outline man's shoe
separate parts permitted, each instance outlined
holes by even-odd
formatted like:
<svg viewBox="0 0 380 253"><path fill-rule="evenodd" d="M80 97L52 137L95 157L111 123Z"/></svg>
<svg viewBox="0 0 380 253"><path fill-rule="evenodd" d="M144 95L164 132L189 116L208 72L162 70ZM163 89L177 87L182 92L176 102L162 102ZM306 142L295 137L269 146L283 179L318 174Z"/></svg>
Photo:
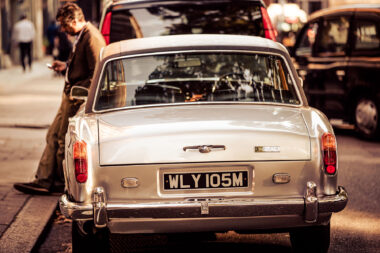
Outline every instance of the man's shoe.
<svg viewBox="0 0 380 253"><path fill-rule="evenodd" d="M29 194L45 195L50 194L50 191L48 189L41 186L35 183L16 183L13 185L16 190L17 190L24 193Z"/></svg>

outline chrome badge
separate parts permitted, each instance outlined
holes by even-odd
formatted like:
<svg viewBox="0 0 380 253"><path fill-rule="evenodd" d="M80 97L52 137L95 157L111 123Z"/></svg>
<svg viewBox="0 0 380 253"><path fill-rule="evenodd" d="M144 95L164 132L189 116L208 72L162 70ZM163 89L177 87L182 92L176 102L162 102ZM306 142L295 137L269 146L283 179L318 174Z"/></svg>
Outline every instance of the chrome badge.
<svg viewBox="0 0 380 253"><path fill-rule="evenodd" d="M223 145L198 145L196 146L187 146L183 148L184 151L197 149L200 153L208 153L212 151L212 149L219 149L226 150L226 147Z"/></svg>
<svg viewBox="0 0 380 253"><path fill-rule="evenodd" d="M280 152L280 146L255 146L255 152Z"/></svg>
<svg viewBox="0 0 380 253"><path fill-rule="evenodd" d="M205 145L202 145L204 146L200 146L198 149L200 153L208 153L212 150L211 149L209 146Z"/></svg>

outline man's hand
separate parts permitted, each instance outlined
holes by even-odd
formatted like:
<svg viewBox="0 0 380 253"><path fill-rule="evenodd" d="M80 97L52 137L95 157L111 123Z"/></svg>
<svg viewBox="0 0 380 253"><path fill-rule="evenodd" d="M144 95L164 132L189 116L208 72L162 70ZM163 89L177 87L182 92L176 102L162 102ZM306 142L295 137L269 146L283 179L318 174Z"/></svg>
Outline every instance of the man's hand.
<svg viewBox="0 0 380 253"><path fill-rule="evenodd" d="M67 66L66 67L66 63L58 60L55 60L52 64L52 69L57 72L61 72L65 70Z"/></svg>

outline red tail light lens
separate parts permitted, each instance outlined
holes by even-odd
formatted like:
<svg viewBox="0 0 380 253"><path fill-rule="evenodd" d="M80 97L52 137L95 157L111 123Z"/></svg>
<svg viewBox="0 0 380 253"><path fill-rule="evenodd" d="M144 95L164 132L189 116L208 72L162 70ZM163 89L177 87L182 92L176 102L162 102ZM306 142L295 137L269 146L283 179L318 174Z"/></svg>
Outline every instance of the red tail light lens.
<svg viewBox="0 0 380 253"><path fill-rule="evenodd" d="M75 169L75 173L76 179L78 183L84 183L87 181L88 175L87 154L87 146L85 142L83 141L76 141L74 144L73 149L74 159Z"/></svg>
<svg viewBox="0 0 380 253"><path fill-rule="evenodd" d="M263 24L265 32L265 38L272 39L270 40L276 41L276 33L277 33L273 26L269 16L266 8L262 7L261 6L261 11L263 20Z"/></svg>
<svg viewBox="0 0 380 253"><path fill-rule="evenodd" d="M333 134L329 133L324 133L322 136L322 141L321 139L322 144L323 158L325 173L329 175L334 175L336 172L337 159L336 152L336 142L335 137Z"/></svg>
<svg viewBox="0 0 380 253"><path fill-rule="evenodd" d="M111 24L112 12L108 12L105 17L102 28L101 27L101 32L104 37L105 41L107 46L110 42L110 34Z"/></svg>

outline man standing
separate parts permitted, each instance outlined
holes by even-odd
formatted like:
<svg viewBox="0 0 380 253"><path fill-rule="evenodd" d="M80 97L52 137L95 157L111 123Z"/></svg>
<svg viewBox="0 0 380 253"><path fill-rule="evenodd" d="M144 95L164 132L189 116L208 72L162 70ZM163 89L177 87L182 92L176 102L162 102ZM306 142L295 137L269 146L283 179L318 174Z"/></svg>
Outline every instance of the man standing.
<svg viewBox="0 0 380 253"><path fill-rule="evenodd" d="M101 48L105 46L105 42L103 37L99 31L90 23L85 21L83 13L80 7L73 3L67 3L59 9L56 18L60 25L63 32L76 37L71 53L67 62L55 60L52 65L52 69L58 72L65 71L65 84L60 107L58 112L53 122L48 131L46 139L47 143L39 164L35 181L28 183L15 183L14 188L22 192L30 194L48 194L54 192L62 192L64 187L64 181L62 163L64 158L65 136L68 126L68 118L74 116L82 102L70 99L69 94L72 86L78 86L89 87L97 61L98 61Z"/></svg>
<svg viewBox="0 0 380 253"><path fill-rule="evenodd" d="M32 44L35 34L35 30L33 25L31 21L27 20L26 15L22 15L19 21L15 24L13 32L13 40L18 44L20 51L20 59L23 69L24 73L26 69L25 63L24 61L26 57L28 58L28 62L29 68L31 71L32 61Z"/></svg>

